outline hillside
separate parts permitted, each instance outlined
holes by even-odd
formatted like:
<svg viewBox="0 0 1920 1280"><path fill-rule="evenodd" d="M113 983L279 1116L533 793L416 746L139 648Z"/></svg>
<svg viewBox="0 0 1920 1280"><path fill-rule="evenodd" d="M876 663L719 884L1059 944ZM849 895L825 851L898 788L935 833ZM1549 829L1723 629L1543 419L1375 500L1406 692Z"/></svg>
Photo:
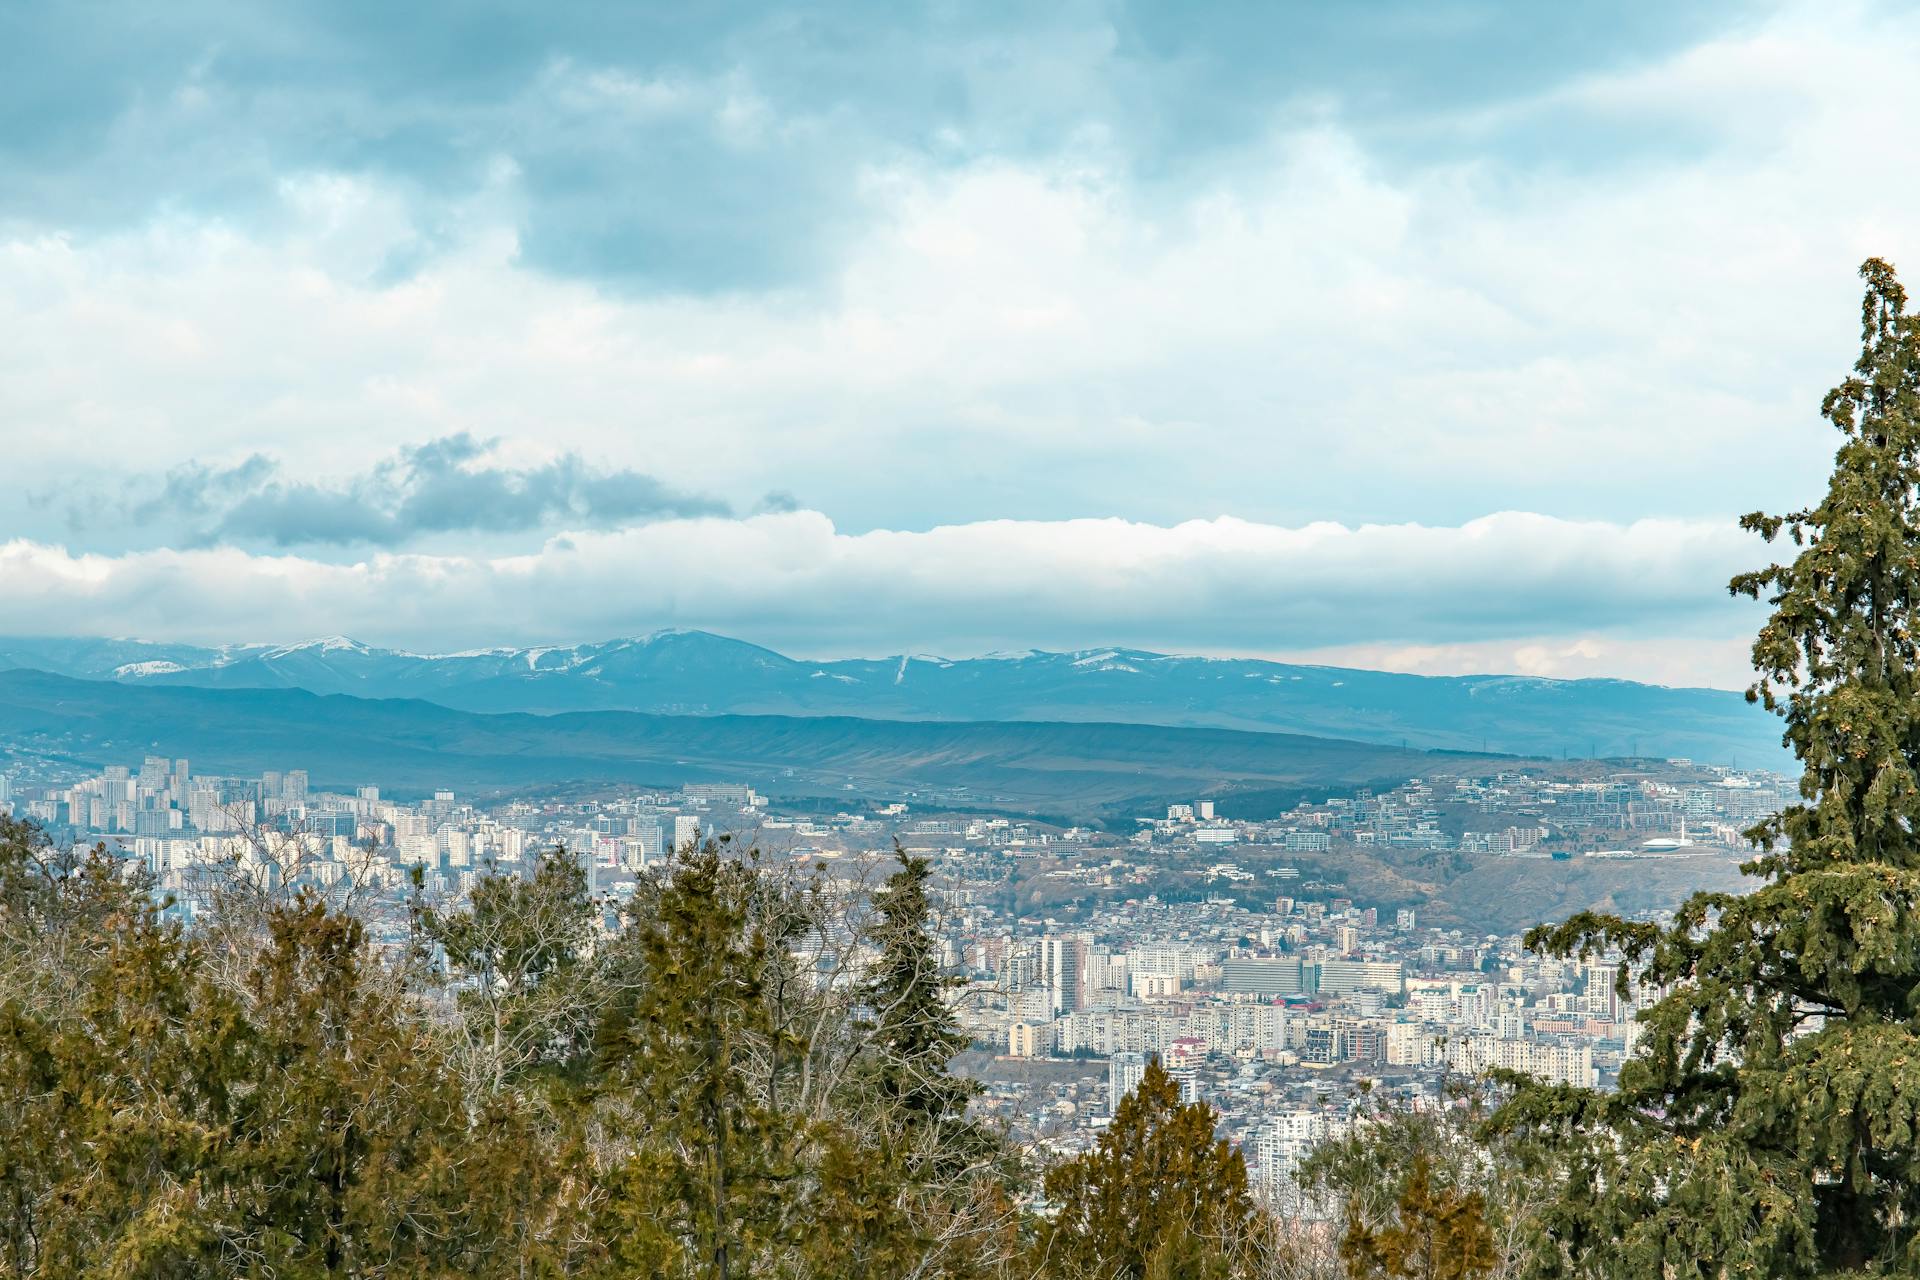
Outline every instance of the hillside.
<svg viewBox="0 0 1920 1280"><path fill-rule="evenodd" d="M824 716L668 716L628 712L577 712L550 716L468 713L417 699L368 699L284 689L210 689L76 680L35 670L0 671L0 736L16 747L88 764L129 763L149 753L189 757L198 773L256 773L265 768L305 767L317 785L343 787L372 782L402 793L440 786L494 793L600 784L663 786L702 780L746 780L782 797L914 797L920 802L1095 819L1123 818L1173 798L1241 789L1327 791L1394 782L1433 769L1436 759L1470 766L1477 757L1422 753L1355 742L1233 730L1096 723L1002 722L949 723Z"/></svg>
<svg viewBox="0 0 1920 1280"><path fill-rule="evenodd" d="M368 698L421 698L449 708L486 713L618 710L664 715L850 716L874 720L1100 722L1272 731L1414 747L1551 756L1682 756L1718 763L1774 764L1784 761L1776 722L1731 691L1661 687L1617 680L1556 680L1511 676L1433 677L1239 659L1185 657L1122 649L1012 655L960 660L915 656L809 662L708 632L675 632L587 645L424 655L371 647L339 637L286 646L209 648L99 640L0 640L0 668L32 668L131 685L303 690Z"/></svg>

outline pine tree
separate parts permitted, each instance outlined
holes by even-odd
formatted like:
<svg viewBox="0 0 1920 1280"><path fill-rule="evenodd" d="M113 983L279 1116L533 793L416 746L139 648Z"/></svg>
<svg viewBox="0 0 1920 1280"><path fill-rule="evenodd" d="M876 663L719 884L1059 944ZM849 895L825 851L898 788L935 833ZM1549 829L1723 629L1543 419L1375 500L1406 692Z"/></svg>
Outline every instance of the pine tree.
<svg viewBox="0 0 1920 1280"><path fill-rule="evenodd" d="M880 952L861 994L873 1017L864 1053L871 1067L855 1076L855 1088L872 1091L872 1097L914 1161L926 1164L929 1175L954 1173L987 1152L991 1141L965 1114L978 1087L949 1073L951 1059L969 1043L946 998L947 987L928 922L932 908L926 888L931 875L929 861L895 848L901 866L872 901L877 921L873 933Z"/></svg>
<svg viewBox="0 0 1920 1280"><path fill-rule="evenodd" d="M767 910L767 886L753 865L724 856L720 841L710 840L680 857L652 900L639 903L635 926L644 979L632 1004L602 1028L605 1069L633 1122L635 1148L614 1173L611 1196L600 1225L612 1251L614 1274L686 1275L718 1280L751 1275L762 1262L793 1247L802 1235L795 1204L804 1193L799 1157L807 1138L777 1106L778 1084L801 1049L776 1026L766 1003L766 983L789 941L781 912Z"/></svg>
<svg viewBox="0 0 1920 1280"><path fill-rule="evenodd" d="M1156 1276L1202 1278L1228 1275L1254 1217L1245 1164L1239 1152L1215 1136L1216 1113L1203 1102L1181 1104L1177 1084L1155 1060L1149 1064L1139 1086L1121 1102L1093 1151L1054 1167L1045 1178L1045 1197L1057 1210L1035 1246L1040 1273L1061 1280L1141 1280Z"/></svg>
<svg viewBox="0 0 1920 1280"><path fill-rule="evenodd" d="M834 1122L819 1133L818 1190L811 1209L823 1228L808 1240L807 1257L817 1274L850 1277L982 1275L1014 1245L1014 1217L1005 1186L1004 1155L996 1135L966 1114L978 1086L950 1073L952 1058L969 1043L947 999L950 980L943 974L929 922L931 863L895 847L899 868L873 897L865 937L878 951L856 992L860 1015L851 1029L853 1060L834 1101Z"/></svg>
<svg viewBox="0 0 1920 1280"><path fill-rule="evenodd" d="M1631 964L1620 976L1623 995L1633 974L1666 993L1644 1013L1644 1048L1622 1068L1617 1094L1525 1084L1495 1118L1496 1127L1533 1143L1535 1170L1561 1190L1540 1216L1537 1274L1600 1276L1914 1274L1920 1267L1920 740L1920 318L1905 314L1906 296L1887 263L1864 264L1863 347L1853 374L1826 396L1821 412L1843 436L1826 494L1818 505L1783 516L1752 514L1741 523L1771 541L1784 532L1799 552L1791 561L1735 578L1732 591L1772 605L1752 651L1758 675L1749 697L1783 716L1786 742L1802 762L1801 801L1752 831L1759 855L1745 868L1761 882L1750 895L1697 894L1666 928L1589 913L1529 936L1531 946L1562 957L1616 947Z"/></svg>

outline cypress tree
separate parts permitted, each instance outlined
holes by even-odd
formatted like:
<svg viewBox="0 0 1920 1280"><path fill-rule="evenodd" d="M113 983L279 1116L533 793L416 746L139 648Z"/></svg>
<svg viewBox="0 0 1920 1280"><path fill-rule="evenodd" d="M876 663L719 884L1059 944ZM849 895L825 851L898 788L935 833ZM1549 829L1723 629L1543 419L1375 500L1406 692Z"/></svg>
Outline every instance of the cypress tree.
<svg viewBox="0 0 1920 1280"><path fill-rule="evenodd" d="M1608 1276L1912 1274L1920 1268L1920 740L1916 637L1920 626L1920 327L1890 265L1866 262L1862 352L1852 374L1826 396L1821 412L1843 437L1824 499L1790 515L1749 514L1741 524L1771 541L1785 534L1795 558L1734 579L1732 591L1772 605L1752 651L1758 676L1748 696L1783 717L1785 741L1803 765L1799 802L1749 832L1758 852L1745 869L1760 882L1750 895L1696 894L1664 928L1591 913L1529 935L1530 946L1561 957L1616 948L1628 961L1619 989L1637 977L1665 995L1643 1012L1644 1048L1623 1066L1616 1094L1523 1083L1493 1123L1532 1144L1535 1172L1554 1179L1558 1192L1539 1217L1535 1274Z"/></svg>

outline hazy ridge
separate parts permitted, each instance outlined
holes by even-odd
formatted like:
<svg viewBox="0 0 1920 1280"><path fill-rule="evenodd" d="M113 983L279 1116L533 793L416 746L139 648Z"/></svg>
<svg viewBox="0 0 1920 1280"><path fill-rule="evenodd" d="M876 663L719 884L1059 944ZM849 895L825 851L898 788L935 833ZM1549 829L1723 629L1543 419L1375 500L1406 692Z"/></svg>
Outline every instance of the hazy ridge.
<svg viewBox="0 0 1920 1280"><path fill-rule="evenodd" d="M913 797L924 803L1096 818L1119 817L1170 798L1257 789L1262 795L1400 782L1454 756L1278 733L1106 723L875 720L838 716L669 716L621 711L546 714L466 712L418 699L369 699L288 689L214 689L89 681L25 669L0 672L0 735L20 748L94 765L137 760L148 752L190 757L197 772L256 772L265 767L303 767L323 786L371 782L402 792L446 786L473 791L660 785L717 780L751 781L780 797Z"/></svg>

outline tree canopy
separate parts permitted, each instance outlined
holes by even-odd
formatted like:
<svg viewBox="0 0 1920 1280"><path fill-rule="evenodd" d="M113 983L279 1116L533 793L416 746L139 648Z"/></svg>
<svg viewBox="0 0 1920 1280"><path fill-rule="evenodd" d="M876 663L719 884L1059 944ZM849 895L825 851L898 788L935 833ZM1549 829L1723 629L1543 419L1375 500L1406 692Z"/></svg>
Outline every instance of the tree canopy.
<svg viewBox="0 0 1920 1280"><path fill-rule="evenodd" d="M572 855L550 851L525 876L484 873L454 909L416 907L413 945L399 952L373 947L360 920L301 892L205 928L178 924L138 869L105 854L59 853L31 826L0 818L0 1276L398 1276L960 1277L998 1274L1021 1240L1011 1162L996 1133L967 1116L972 1087L948 1070L963 1045L933 946L927 864L911 858L869 895L829 889L711 839L650 874L613 930Z"/></svg>
<svg viewBox="0 0 1920 1280"><path fill-rule="evenodd" d="M1915 675L1920 612L1920 326L1891 267L1876 258L1863 265L1862 349L1852 373L1826 396L1821 412L1842 436L1824 498L1788 515L1749 514L1743 527L1797 549L1793 559L1733 579L1732 591L1771 606L1752 651L1758 676L1748 696L1783 717L1785 741L1803 765L1799 802L1754 828L1753 893L1696 895L1666 927L1587 913L1529 936L1532 946L1562 956L1615 949L1629 962L1619 978L1664 993L1643 1012L1643 1046L1622 1068L1617 1093L1523 1084L1493 1123L1529 1141L1535 1170L1560 1189L1539 1215L1535 1274L1613 1276L1910 1274L1920 1269L1920 761L1920 708Z"/></svg>
<svg viewBox="0 0 1920 1280"><path fill-rule="evenodd" d="M1145 1280L1156 1276L1229 1277L1250 1237L1254 1214L1245 1163L1240 1153L1215 1135L1216 1114L1205 1102L1181 1103L1178 1084L1155 1059L1149 1062L1137 1088L1122 1099L1092 1152L1053 1167L1045 1179L1045 1195L1056 1212L1040 1235L1036 1255L1048 1274L1074 1280Z"/></svg>

